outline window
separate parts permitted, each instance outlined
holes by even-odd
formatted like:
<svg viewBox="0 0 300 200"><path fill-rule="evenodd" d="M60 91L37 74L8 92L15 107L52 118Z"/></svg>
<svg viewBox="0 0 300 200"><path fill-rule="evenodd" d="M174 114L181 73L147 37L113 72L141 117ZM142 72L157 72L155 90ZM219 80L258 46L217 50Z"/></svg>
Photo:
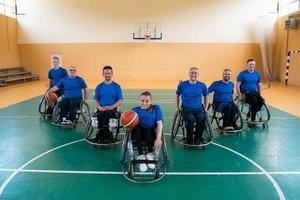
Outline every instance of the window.
<svg viewBox="0 0 300 200"><path fill-rule="evenodd" d="M300 9L300 0L279 0L279 16L287 15L293 12L300 10L299 7Z"/></svg>
<svg viewBox="0 0 300 200"><path fill-rule="evenodd" d="M15 0L0 0L0 14L12 17L15 17Z"/></svg>

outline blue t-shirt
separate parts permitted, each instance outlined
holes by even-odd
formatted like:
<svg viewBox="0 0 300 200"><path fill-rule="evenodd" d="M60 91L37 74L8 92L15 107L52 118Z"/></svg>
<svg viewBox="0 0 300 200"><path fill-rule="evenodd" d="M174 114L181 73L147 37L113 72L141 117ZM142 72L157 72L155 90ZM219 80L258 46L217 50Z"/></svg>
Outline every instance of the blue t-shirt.
<svg viewBox="0 0 300 200"><path fill-rule="evenodd" d="M136 107L132 109L132 110L136 112L139 118L139 126L149 128L153 128L156 126L156 122L159 121L163 121L163 114L160 107L157 105L153 105L153 110L151 111L146 110L148 109L143 109L140 107Z"/></svg>
<svg viewBox="0 0 300 200"><path fill-rule="evenodd" d="M237 82L239 82L241 83L240 88L241 92L247 92L258 91L258 85L261 81L261 79L260 74L256 71L255 71L251 73L247 70L241 71L237 78Z"/></svg>
<svg viewBox="0 0 300 200"><path fill-rule="evenodd" d="M48 74L48 78L52 80L51 83L50 87L52 87L58 84L59 81L65 77L68 76L67 70L61 67L60 67L57 69L53 68L49 70Z"/></svg>
<svg viewBox="0 0 300 200"><path fill-rule="evenodd" d="M114 104L119 100L123 100L123 97L120 85L114 82L107 84L104 82L103 82L97 86L95 92L94 99L99 101L100 106L110 106Z"/></svg>
<svg viewBox="0 0 300 200"><path fill-rule="evenodd" d="M214 101L220 102L223 103L234 101L233 100L232 94L234 93L234 86L233 82L231 82L225 83L221 80L217 81L214 81L208 89L208 93L214 92Z"/></svg>
<svg viewBox="0 0 300 200"><path fill-rule="evenodd" d="M77 76L76 77L72 79L68 76L64 78L56 85L56 86L61 89L64 89L64 98L71 99L82 99L82 89L88 88L85 82L81 77Z"/></svg>
<svg viewBox="0 0 300 200"><path fill-rule="evenodd" d="M203 83L198 81L194 84L191 84L188 80L183 82L182 82L178 85L176 93L177 95L181 95L182 103L183 107L188 108L202 108L202 96L207 96L208 93L206 85Z"/></svg>

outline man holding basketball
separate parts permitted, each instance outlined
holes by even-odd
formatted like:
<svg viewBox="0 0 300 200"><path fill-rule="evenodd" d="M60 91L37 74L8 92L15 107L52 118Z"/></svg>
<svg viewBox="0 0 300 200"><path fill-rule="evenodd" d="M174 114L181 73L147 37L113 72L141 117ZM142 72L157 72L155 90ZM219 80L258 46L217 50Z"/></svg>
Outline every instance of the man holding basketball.
<svg viewBox="0 0 300 200"><path fill-rule="evenodd" d="M69 69L69 75L61 80L53 87L48 90L47 95L52 92L56 92L60 89L64 89L64 98L59 102L60 112L60 118L61 122L59 122L63 125L74 125L75 117L76 119L76 112L80 107L81 102L82 100L86 101L88 94L87 90L87 86L84 80L80 77L76 75L77 71L77 68L73 66L72 65ZM83 91L83 96L82 93L82 89Z"/></svg>
<svg viewBox="0 0 300 200"><path fill-rule="evenodd" d="M250 104L251 109L251 113L247 114L251 116L251 121L254 122L256 117L256 113L261 110L262 107L264 103L264 100L261 95L261 77L259 73L255 69L255 65L256 63L254 59L248 59L247 62L247 69L241 72L240 73L237 78L236 88L239 98L246 103Z"/></svg>
<svg viewBox="0 0 300 200"><path fill-rule="evenodd" d="M208 93L207 88L205 84L197 80L199 75L199 70L196 66L189 69L189 80L180 82L177 88L175 102L176 100L176 111L180 110L180 97L181 95L183 114L185 119L187 123L187 133L186 144L194 144L198 145L202 143L202 135L205 128L205 112L207 112L208 104ZM204 108L202 108L202 97L204 97ZM196 122L196 130L194 133L194 126Z"/></svg>
<svg viewBox="0 0 300 200"><path fill-rule="evenodd" d="M111 66L104 66L102 70L103 78L104 76L104 81L97 86L95 91L94 100L95 107L97 108L97 115L99 132L97 134L94 140L95 143L99 143L101 141L108 141L110 136L109 123L110 118L116 118L116 114L118 113L118 109L122 102L123 98L123 97L120 85L113 81L112 78L113 74L113 70Z"/></svg>

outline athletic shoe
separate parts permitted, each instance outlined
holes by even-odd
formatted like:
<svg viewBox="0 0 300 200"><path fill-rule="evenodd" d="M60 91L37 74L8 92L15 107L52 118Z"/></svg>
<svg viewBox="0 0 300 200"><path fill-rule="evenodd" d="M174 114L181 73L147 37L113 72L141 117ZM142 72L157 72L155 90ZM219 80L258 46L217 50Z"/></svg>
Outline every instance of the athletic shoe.
<svg viewBox="0 0 300 200"><path fill-rule="evenodd" d="M140 165L139 163L139 168L141 172L143 172L147 171L147 165L145 163L141 163ZM145 160L145 156L144 155L140 155L136 157L136 160Z"/></svg>
<svg viewBox="0 0 300 200"><path fill-rule="evenodd" d="M146 159L150 161L153 161L154 159L154 154L153 153L149 153L146 155ZM153 170L154 168L155 170L155 164L149 163L151 164L147 164L148 167Z"/></svg>

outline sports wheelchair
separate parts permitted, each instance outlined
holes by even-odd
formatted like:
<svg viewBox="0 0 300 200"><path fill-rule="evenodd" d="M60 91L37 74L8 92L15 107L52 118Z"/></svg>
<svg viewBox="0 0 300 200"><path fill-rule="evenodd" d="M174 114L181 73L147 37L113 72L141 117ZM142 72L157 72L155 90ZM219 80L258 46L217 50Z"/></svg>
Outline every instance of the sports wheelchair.
<svg viewBox="0 0 300 200"><path fill-rule="evenodd" d="M104 132L102 136L100 136L98 141L97 135L99 132L98 122L97 115L97 110L94 111L89 118L86 124L85 133L85 140L89 143L95 146L114 146L118 144L121 144L122 142L121 138L119 138L120 134L120 129L123 129L123 126L121 126L120 121L121 113L120 109L117 109L117 111L115 114L114 118L110 118L109 120L109 124L102 127Z"/></svg>
<svg viewBox="0 0 300 200"><path fill-rule="evenodd" d="M241 113L243 120L243 122L248 123L246 124L250 127L255 126L261 126L265 129L268 125L268 121L270 120L270 112L268 106L267 106L264 101L262 107L257 113L255 119L255 121L251 121L251 106L248 104L243 101L245 100L242 100L237 97L236 99L238 107Z"/></svg>
<svg viewBox="0 0 300 200"><path fill-rule="evenodd" d="M213 138L213 133L210 121L208 116L206 112L203 111L203 112L205 119L204 118L205 125L205 129L204 129L202 134L201 143L197 144L187 144L186 139L187 141L187 133L186 129L187 125L187 122L184 116L183 111L181 108L179 111L175 112L174 119L173 117L173 122L171 132L171 141L174 141L179 144L184 146L185 150L188 147L199 147L203 149L204 150L206 146L212 142ZM196 128L194 125L194 135L198 133L196 133ZM181 131L178 130L182 129L181 130Z"/></svg>
<svg viewBox="0 0 300 200"><path fill-rule="evenodd" d="M89 118L90 114L90 109L89 105L82 100L79 107L76 112L76 115L75 120L73 124L67 124L65 125L61 123L63 119L60 119L60 115L61 109L59 105L59 103L63 98L64 97L59 97L55 106L53 110L52 117L52 124L53 124L60 127L61 128L71 128L75 129L77 124L80 120L80 116L82 119L81 123L86 124Z"/></svg>
<svg viewBox="0 0 300 200"><path fill-rule="evenodd" d="M243 120L241 112L236 105L236 114L234 118L233 124L233 129L225 130L223 126L224 115L222 112L226 105L226 103L222 104L224 105L221 104L217 110L216 107L214 104L209 104L208 110L208 114L211 120L211 124L213 124L214 121L216 123L218 132L221 134L238 134L242 131L243 127Z"/></svg>
<svg viewBox="0 0 300 200"><path fill-rule="evenodd" d="M165 138L163 132L161 137L162 143L160 151L155 150L154 156L154 160L140 160L136 158L137 154L137 149L136 144L131 134L131 130L127 129L123 140L120 158L120 162L122 166L122 171L125 178L130 181L136 183L152 183L161 180L165 176L167 169L168 159L168 155L166 143ZM149 165L150 164L154 165L153 169L148 168L146 172L141 172L138 166L141 164L145 164ZM146 144L143 144L143 151L147 153L147 149Z"/></svg>
<svg viewBox="0 0 300 200"><path fill-rule="evenodd" d="M48 90L46 90L46 91L41 99L39 103L38 109L41 116L41 117L45 119L46 118L48 118L52 116L52 108L50 113L49 110L50 112L49 106L50 106L48 101L46 97L46 94ZM54 106L56 105L55 103Z"/></svg>

